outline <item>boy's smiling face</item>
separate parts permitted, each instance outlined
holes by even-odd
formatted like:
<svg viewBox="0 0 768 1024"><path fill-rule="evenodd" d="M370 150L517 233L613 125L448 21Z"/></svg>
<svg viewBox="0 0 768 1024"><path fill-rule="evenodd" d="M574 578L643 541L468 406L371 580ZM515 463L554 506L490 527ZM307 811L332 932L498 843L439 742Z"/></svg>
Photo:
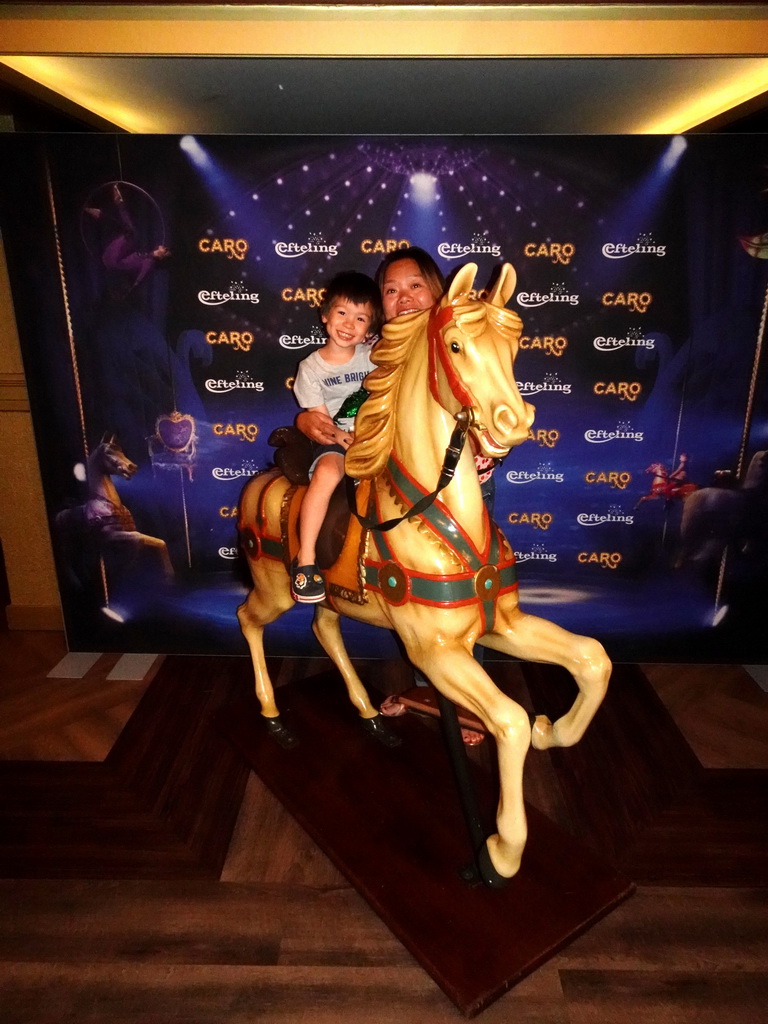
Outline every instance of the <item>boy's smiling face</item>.
<svg viewBox="0 0 768 1024"><path fill-rule="evenodd" d="M353 348L365 340L370 334L373 312L371 303L357 303L340 296L332 302L327 314L321 316L326 329L329 346L332 352L341 353Z"/></svg>

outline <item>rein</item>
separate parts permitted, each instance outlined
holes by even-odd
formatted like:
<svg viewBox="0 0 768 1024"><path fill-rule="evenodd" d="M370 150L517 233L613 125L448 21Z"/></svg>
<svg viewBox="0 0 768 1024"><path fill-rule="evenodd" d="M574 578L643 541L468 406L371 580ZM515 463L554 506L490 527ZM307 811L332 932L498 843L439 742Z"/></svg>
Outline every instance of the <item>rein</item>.
<svg viewBox="0 0 768 1024"><path fill-rule="evenodd" d="M445 453L442 467L435 490L423 497L401 516L379 523L357 512L355 486L352 478L346 475L345 479L347 500L351 512L366 529L382 532L388 531L412 516L421 514L433 503L437 496L452 480L466 440L467 431L474 421L474 414L471 407L465 405L455 417L457 424L453 431Z"/></svg>

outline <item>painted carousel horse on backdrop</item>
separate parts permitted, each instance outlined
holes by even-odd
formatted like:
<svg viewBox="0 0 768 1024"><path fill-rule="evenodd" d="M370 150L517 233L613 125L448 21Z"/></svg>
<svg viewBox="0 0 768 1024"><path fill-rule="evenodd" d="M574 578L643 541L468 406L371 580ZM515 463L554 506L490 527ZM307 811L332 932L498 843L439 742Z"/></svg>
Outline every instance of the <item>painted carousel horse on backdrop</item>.
<svg viewBox="0 0 768 1024"><path fill-rule="evenodd" d="M94 544L98 556L120 551L133 557L148 552L156 558L165 577L170 579L175 575L165 541L138 531L131 512L123 503L112 479L113 474L130 481L139 468L124 453L114 435L106 433L99 444L89 455L86 461L86 478L88 498L84 504L61 511L55 518L56 532L63 541L67 554L71 554L75 540L80 544L89 541Z"/></svg>
<svg viewBox="0 0 768 1024"><path fill-rule="evenodd" d="M675 499L684 501L694 492L699 486L687 480L687 466L688 456L683 453L675 470L670 474L665 465L656 461L646 468L645 473L652 475L651 487L648 493L640 497L634 508L638 508L645 502L650 500L663 499L667 505Z"/></svg>
<svg viewBox="0 0 768 1024"><path fill-rule="evenodd" d="M717 564L727 546L732 545L742 554L750 557L755 566L766 560L768 547L768 451L762 450L753 455L741 485L724 474L720 474L720 479L730 482L732 486L715 486L699 489L686 500L681 523L681 545L676 567L692 562L703 567Z"/></svg>
<svg viewBox="0 0 768 1024"><path fill-rule="evenodd" d="M357 511L367 519L399 521L388 533L366 529L352 518L340 560L326 573L328 598L316 607L313 631L342 674L351 700L364 721L375 725L378 714L344 650L339 625L340 615L398 631L410 659L446 697L478 715L497 742L501 790L495 833L477 854L485 884L501 884L518 871L527 834L522 781L524 761L530 744L539 749L573 744L580 739L605 696L611 665L600 644L519 610L513 551L485 509L469 445L461 449L453 478L429 507L420 511L441 473L446 443L459 422L483 454L498 459L527 438L534 411L520 396L512 369L523 324L517 314L503 308L514 290L515 272L506 264L486 303L469 299L477 268L470 264L458 272L445 298L432 310L409 314L387 325L371 356L377 368L364 383L370 394L355 421L355 440L346 457L346 472L357 480ZM255 585L237 613L251 652L262 715L278 731L279 715L261 644L265 627L293 605L287 569L298 543L296 520L303 489L293 486L275 469L250 480L240 500L240 537ZM572 674L579 691L571 709L554 723L540 715L532 726L526 710L499 690L471 654L476 643L521 659L564 665Z"/></svg>

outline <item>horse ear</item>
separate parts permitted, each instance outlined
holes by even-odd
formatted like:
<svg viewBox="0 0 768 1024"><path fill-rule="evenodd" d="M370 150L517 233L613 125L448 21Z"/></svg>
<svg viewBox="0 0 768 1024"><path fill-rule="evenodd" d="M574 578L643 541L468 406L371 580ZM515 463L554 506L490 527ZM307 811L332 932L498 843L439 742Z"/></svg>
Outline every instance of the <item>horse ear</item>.
<svg viewBox="0 0 768 1024"><path fill-rule="evenodd" d="M504 263L502 267L499 275L487 299L489 303L497 306L504 307L513 293L516 285L516 273L513 267L508 263Z"/></svg>
<svg viewBox="0 0 768 1024"><path fill-rule="evenodd" d="M449 287L448 292L448 302L451 303L461 296L469 294L473 287L476 274L478 269L476 264L472 263L468 263L458 270Z"/></svg>

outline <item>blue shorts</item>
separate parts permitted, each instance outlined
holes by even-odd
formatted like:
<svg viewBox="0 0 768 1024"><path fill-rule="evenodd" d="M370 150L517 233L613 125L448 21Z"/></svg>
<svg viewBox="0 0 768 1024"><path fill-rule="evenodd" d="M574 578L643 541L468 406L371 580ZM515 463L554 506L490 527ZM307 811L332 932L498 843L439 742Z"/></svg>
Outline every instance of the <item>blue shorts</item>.
<svg viewBox="0 0 768 1024"><path fill-rule="evenodd" d="M311 455L312 459L309 471L309 478L311 479L318 461L324 456L330 453L338 453L343 457L346 453L346 449L341 445L337 443L329 444L323 444L311 441Z"/></svg>

